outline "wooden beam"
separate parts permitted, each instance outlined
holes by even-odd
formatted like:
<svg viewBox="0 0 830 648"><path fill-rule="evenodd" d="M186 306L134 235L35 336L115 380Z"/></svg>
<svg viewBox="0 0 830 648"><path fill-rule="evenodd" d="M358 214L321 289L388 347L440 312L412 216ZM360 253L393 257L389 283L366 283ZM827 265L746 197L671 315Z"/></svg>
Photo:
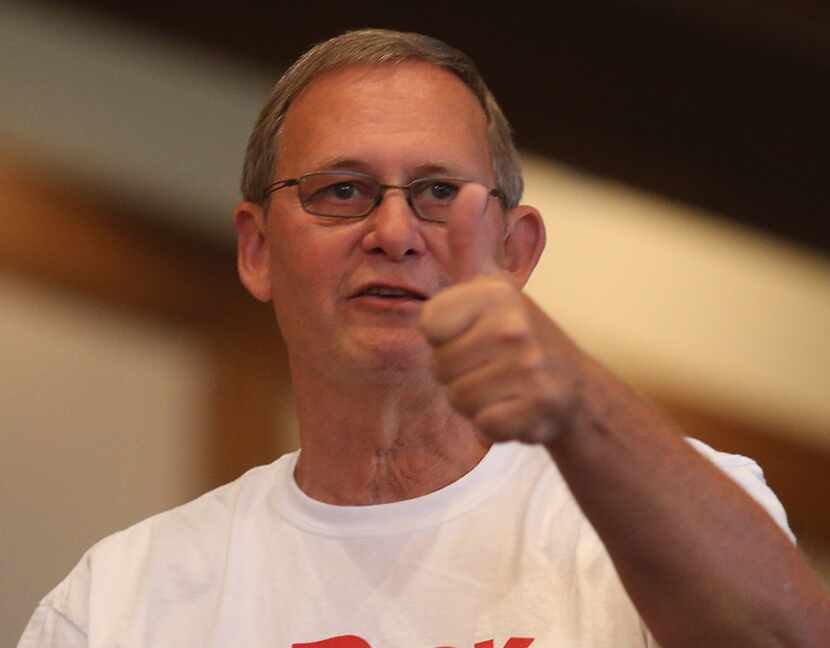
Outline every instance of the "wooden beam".
<svg viewBox="0 0 830 648"><path fill-rule="evenodd" d="M798 437L783 430L764 429L732 418L727 414L708 411L703 406L669 400L661 400L658 396L657 401L680 426L687 435L701 440L719 450L751 457L762 467L766 481L779 497L787 511L790 524L797 537L805 537L813 545L822 547L830 554L830 507L825 503L830 492L830 452L825 448L809 446Z"/></svg>
<svg viewBox="0 0 830 648"><path fill-rule="evenodd" d="M208 244L177 228L158 225L125 205L74 185L41 169L23 165L10 155L1 155L0 160L0 203L4 212L0 222L0 270L69 290L88 299L99 301L112 308L127 309L142 314L150 313L165 320L198 324L199 320L223 315L230 306L232 311L248 308L248 300L236 277L233 251Z"/></svg>
<svg viewBox="0 0 830 648"><path fill-rule="evenodd" d="M204 487L208 488L232 479L248 468L269 461L291 446L291 439L274 428L275 419L283 410L289 419L287 363L280 334L269 308L253 300L242 288L236 274L234 248L210 244L174 227L163 227L121 203L71 183L47 171L24 164L10 154L0 155L0 272L6 272L99 306L172 326L201 345L211 367L209 394L205 394L205 432L210 438Z"/></svg>

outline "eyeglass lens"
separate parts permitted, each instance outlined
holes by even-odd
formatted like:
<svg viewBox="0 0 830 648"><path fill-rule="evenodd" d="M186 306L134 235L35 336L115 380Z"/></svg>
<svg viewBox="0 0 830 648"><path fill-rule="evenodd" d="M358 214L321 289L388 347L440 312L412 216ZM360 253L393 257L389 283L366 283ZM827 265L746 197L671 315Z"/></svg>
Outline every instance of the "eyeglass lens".
<svg viewBox="0 0 830 648"><path fill-rule="evenodd" d="M299 185L300 198L306 210L315 215L345 218L357 218L365 216L373 209L382 190L380 184L372 178L348 174L310 174L301 178ZM489 193L486 187L477 183L444 178L425 178L409 185L409 201L419 217L426 220L444 223L451 218L455 209L484 209Z"/></svg>

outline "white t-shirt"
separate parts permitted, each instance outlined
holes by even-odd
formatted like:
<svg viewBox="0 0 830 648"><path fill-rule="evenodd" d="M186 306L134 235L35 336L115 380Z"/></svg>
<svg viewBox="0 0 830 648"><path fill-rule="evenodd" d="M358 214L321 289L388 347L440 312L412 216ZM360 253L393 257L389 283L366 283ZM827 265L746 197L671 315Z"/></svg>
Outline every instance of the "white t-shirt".
<svg viewBox="0 0 830 648"><path fill-rule="evenodd" d="M211 648L543 648L631 648L655 645L624 590L600 540L578 507L545 449L508 442L493 447L475 469L456 482L429 495L396 503L355 507L332 506L308 498L297 486L292 475L298 453L289 454L187 504L151 518L99 542L60 585L39 604L18 648ZM694 445L746 488L789 533L783 508L764 482L760 468L748 458L718 453L695 441Z"/></svg>

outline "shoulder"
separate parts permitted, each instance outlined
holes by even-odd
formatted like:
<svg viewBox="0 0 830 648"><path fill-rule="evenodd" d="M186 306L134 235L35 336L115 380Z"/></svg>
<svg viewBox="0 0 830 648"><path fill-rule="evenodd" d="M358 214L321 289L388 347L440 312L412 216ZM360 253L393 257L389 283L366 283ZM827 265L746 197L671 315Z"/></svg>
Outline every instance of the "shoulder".
<svg viewBox="0 0 830 648"><path fill-rule="evenodd" d="M776 495L766 482L761 466L754 459L741 455L721 452L698 440L686 437L687 443L702 456L717 467L733 480L769 514L791 540L796 540L789 526L785 509ZM537 490L545 490L545 499L550 497L551 492L561 493L564 481L546 450L540 446L528 446L522 453L526 475L535 475ZM578 506L573 502L573 507L561 507L582 518ZM547 499L546 508L551 509L551 500ZM554 501L566 502L568 498L560 498Z"/></svg>
<svg viewBox="0 0 830 648"><path fill-rule="evenodd" d="M565 531L570 529L573 542L579 537L581 543L593 537L589 523L582 513L550 455L542 446L527 445L516 449L517 464L521 466L514 478L513 485L523 490L525 497L511 497L513 505L525 507L530 518L537 523L540 537L548 541L553 537L558 545L569 534ZM789 527L786 513L781 502L766 482L761 466L754 459L741 455L721 452L696 439L686 438L689 445L733 480L769 514L791 540L796 541Z"/></svg>
<svg viewBox="0 0 830 648"><path fill-rule="evenodd" d="M287 455L270 464L252 469L234 481L207 493L188 503L156 515L103 539L86 552L74 569L41 603L38 610L42 615L48 612L70 622L81 632L88 631L90 619L104 617L114 620L135 614L132 607L143 591L152 590L160 596L192 598L208 593L221 574L230 540L235 529L267 509L267 500L291 456Z"/></svg>
<svg viewBox="0 0 830 648"><path fill-rule="evenodd" d="M206 493L192 501L146 519L97 543L85 556L85 560L94 563L104 563L110 560L137 557L147 553L166 555L168 551L181 552L195 550L197 555L210 554L223 545L227 537L226 532L234 525L242 523L261 508L278 481L278 477L291 455L286 455L273 463L253 468L235 480Z"/></svg>
<svg viewBox="0 0 830 648"><path fill-rule="evenodd" d="M756 461L746 456L721 452L696 439L687 438L688 443L702 455L714 464L746 491L774 520L794 543L795 537L789 526L786 512L781 502L766 482L762 468Z"/></svg>

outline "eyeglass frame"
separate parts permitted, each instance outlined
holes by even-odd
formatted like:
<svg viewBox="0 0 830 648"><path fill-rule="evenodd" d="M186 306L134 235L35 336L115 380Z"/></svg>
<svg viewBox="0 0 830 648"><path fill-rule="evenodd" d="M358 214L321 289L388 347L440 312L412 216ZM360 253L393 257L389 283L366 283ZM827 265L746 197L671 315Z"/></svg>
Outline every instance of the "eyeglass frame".
<svg viewBox="0 0 830 648"><path fill-rule="evenodd" d="M296 178L277 180L266 187L263 193L263 202L267 201L273 193L289 186L299 186L303 179L310 176L343 176L369 179L378 186L378 194L366 211L358 215L346 216L327 214L311 211L306 205L301 192L298 193L303 210L312 215L345 220L365 218L381 204L388 189L399 189L405 192L407 203L415 215L422 221L444 223L445 221L423 217L414 204L412 198L412 189L414 184L432 181L448 181L465 184L472 183L479 184L488 190L487 197L497 197L505 211L508 207L506 196L502 190L497 187L490 189L484 184L474 180L448 176L429 176L422 178L417 178L405 185L398 185L381 183L373 175L352 171L321 171L306 173Z"/></svg>

